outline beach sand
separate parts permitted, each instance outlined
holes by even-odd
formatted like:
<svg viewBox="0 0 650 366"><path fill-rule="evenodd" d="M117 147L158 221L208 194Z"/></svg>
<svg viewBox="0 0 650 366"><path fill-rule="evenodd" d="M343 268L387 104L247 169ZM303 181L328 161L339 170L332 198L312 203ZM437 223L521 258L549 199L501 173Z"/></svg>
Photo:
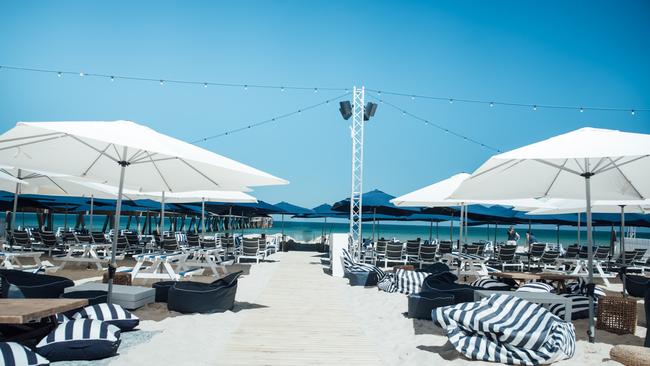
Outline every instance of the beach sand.
<svg viewBox="0 0 650 366"><path fill-rule="evenodd" d="M150 336L144 337L142 342L121 350L120 355L109 360L108 365L161 364L190 365L230 365L234 363L257 365L284 365L313 364L342 366L349 348L327 347L336 344L336 327L314 328L303 334L304 319L325 319L334 322L340 319L353 319L360 349L368 347L380 360L360 364L407 365L495 365L490 363L467 360L454 350L441 330L430 321L406 318L407 298L404 294L380 292L375 288L350 287L345 279L324 275L317 253L291 252L272 255L274 262L228 267L229 272L245 267L249 273L240 279L234 311L205 315L184 315L168 311L165 304L152 304L134 311L142 320L139 329ZM587 320L574 321L578 338L576 354L573 358L555 364L564 365L619 364L609 359L609 350L616 344L642 345L646 330L641 303L636 334L621 336L597 330L597 343L589 344L586 338ZM311 291L315 283L329 293L340 297L343 304L335 313L326 313L327 305L320 311L312 305L304 306L288 301L284 303L273 303L272 291L287 291L276 282L285 280L279 273L287 273L287 266L295 266L301 262L301 268L291 268L292 273L310 272L301 283L301 276L291 277L295 297L314 296L300 301L329 303L330 299L318 298L317 291ZM309 359L301 345L292 352L291 340L293 336L319 340L315 346L323 357L316 361ZM290 318L295 314L296 322L280 329L264 329L270 322L260 322L274 315ZM237 344L233 346L233 340L240 340L242 334L251 334L249 348L256 354L240 358ZM195 280L208 281L215 278L211 276L200 276ZM613 292L620 291L616 284L612 286ZM281 349L285 354L273 354Z"/></svg>

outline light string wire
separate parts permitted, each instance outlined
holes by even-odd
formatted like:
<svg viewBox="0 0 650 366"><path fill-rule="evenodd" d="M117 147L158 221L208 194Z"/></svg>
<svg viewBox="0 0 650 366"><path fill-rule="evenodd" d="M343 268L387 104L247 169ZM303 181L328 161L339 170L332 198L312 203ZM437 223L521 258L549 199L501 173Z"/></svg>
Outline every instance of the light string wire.
<svg viewBox="0 0 650 366"><path fill-rule="evenodd" d="M424 124L440 130L446 133L457 137L462 139L467 142L473 143L479 146L493 151L499 153L503 152L500 149L484 143L475 139L452 130L430 120L419 116L399 106L385 100L379 97L369 93L368 96L382 104L387 105L396 110L400 111L404 116L408 116L419 121L424 122Z"/></svg>
<svg viewBox="0 0 650 366"><path fill-rule="evenodd" d="M641 111L645 112L650 111L650 108L629 108L611 107L589 106L552 105L550 104L537 104L510 102L506 101L459 98L435 96L415 94L411 93L388 91L366 88L366 90L375 93L380 96L383 95L389 95L412 98L412 100L417 99L444 101L451 103L457 102L479 104L487 105L493 107L498 105L514 107L523 107L530 108L534 110L541 109L553 109L576 110L582 112L589 110L596 111L609 111L628 112L633 115L637 112Z"/></svg>
<svg viewBox="0 0 650 366"><path fill-rule="evenodd" d="M350 94L351 93L347 92L336 97L327 99L318 103L310 105L300 109L287 113L263 120L241 127L233 129L217 134L205 137L191 142L191 143L195 144L203 142L220 137L247 130L256 127L275 122L319 107L330 103L331 102L335 102Z"/></svg>
<svg viewBox="0 0 650 366"><path fill-rule="evenodd" d="M205 87L211 86L228 87L266 89L290 90L315 91L313 92L324 91L343 91L347 92L350 88L318 87L312 87L289 85L284 86L280 85L233 83L228 83L211 81L185 80L180 79L158 78L120 75L116 74L94 73L88 73L81 71L68 71L49 69L22 67L4 65L0 65L0 70L6 69L9 70L55 74L60 77L64 75L72 75L84 77L92 77L108 79L112 81L117 80L144 81L149 82L156 82L162 85L167 84L176 84L197 85Z"/></svg>
<svg viewBox="0 0 650 366"><path fill-rule="evenodd" d="M103 78L113 81L118 79L135 81L156 82L162 85L167 83L176 84L198 85L205 87L209 86L265 89L313 91L343 91L348 92L350 88L322 87L313 87L290 85L277 85L249 83L231 83L208 81L174 79L145 77L100 73L87 73L80 71L67 71L52 69L38 68L4 65L0 65L0 70L11 70L28 72L56 74L60 77L64 75L73 75ZM549 104L522 103L506 101L449 97L435 96L412 93L366 88L367 91L382 95L390 95L417 99L466 103L487 105L491 107L497 106L520 107L529 108L533 110L542 109L551 109L574 110L582 112L587 111L606 111L627 112L634 116L637 112L649 112L650 108L636 108L630 107L626 108L616 107L559 105Z"/></svg>

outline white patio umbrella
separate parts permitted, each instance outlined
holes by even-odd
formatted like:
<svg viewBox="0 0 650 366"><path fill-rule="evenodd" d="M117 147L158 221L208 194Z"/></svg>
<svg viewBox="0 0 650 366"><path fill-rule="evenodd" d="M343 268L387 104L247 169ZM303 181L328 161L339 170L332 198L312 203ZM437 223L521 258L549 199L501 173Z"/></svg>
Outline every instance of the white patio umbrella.
<svg viewBox="0 0 650 366"><path fill-rule="evenodd" d="M587 225L589 284L593 283L593 277L591 217L591 200L636 200L650 198L650 135L592 128L583 128L507 152L493 156L473 173L450 197L456 199L498 199L548 197L552 198L585 199ZM593 319L594 313L593 300L590 296L589 316L590 316L589 338L593 343L595 334Z"/></svg>
<svg viewBox="0 0 650 366"><path fill-rule="evenodd" d="M119 232L119 225L123 188L127 187L139 191L171 192L218 189L222 190L237 189L252 186L287 184L287 181L196 146L157 132L147 127L128 121L88 121L84 122L20 122L13 128L0 136L0 163L28 169L42 169L53 170L59 173L86 178L118 187L115 221L115 233ZM114 235L111 262L109 266L109 303L111 298L112 282L116 264L115 257L118 235Z"/></svg>

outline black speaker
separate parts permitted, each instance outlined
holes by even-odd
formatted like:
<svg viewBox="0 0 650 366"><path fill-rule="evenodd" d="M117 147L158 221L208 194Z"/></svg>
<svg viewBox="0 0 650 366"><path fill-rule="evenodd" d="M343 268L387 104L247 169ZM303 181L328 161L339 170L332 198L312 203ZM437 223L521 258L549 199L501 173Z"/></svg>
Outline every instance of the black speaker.
<svg viewBox="0 0 650 366"><path fill-rule="evenodd" d="M345 120L348 120L352 115L352 106L350 102L351 101L342 101L344 102L340 102L340 106L339 110L342 116Z"/></svg>

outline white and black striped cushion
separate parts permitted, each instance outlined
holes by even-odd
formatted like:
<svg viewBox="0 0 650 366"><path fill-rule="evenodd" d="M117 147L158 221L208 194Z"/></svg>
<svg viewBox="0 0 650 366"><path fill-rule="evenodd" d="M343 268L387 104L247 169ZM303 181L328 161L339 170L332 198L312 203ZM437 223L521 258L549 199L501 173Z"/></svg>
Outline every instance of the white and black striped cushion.
<svg viewBox="0 0 650 366"><path fill-rule="evenodd" d="M566 291L570 294L574 294L587 295L587 283L584 278L580 277L575 281L571 282L566 285ZM600 286L596 285L594 288L594 299L597 301L600 296L606 296L605 290Z"/></svg>
<svg viewBox="0 0 650 366"><path fill-rule="evenodd" d="M579 294L561 294L560 296L566 297L571 299L572 305L572 313L571 320L583 319L588 318L589 304L589 297ZM555 304L550 306L549 310L554 314L563 319L564 319L566 309L564 304ZM594 305L596 311L596 302Z"/></svg>
<svg viewBox="0 0 650 366"><path fill-rule="evenodd" d="M101 359L115 355L119 346L120 331L118 327L105 322L87 319L82 319L78 320L71 320L59 326L39 342L36 347L38 353L52 362L56 361L89 360Z"/></svg>
<svg viewBox="0 0 650 366"><path fill-rule="evenodd" d="M61 313L57 313L56 316L57 323L60 324L64 323L70 320L69 319L69 318L65 316L65 315Z"/></svg>
<svg viewBox="0 0 650 366"><path fill-rule="evenodd" d="M553 287L550 285L545 283L539 282L531 282L523 285L519 287L516 291L519 292L525 292L546 293L550 293L555 292Z"/></svg>
<svg viewBox="0 0 650 366"><path fill-rule="evenodd" d="M449 341L458 352L471 359L511 364L530 365L548 364L573 357L576 347L575 330L572 324L563 321L541 306L513 296L496 294L477 302L459 304L435 309L432 313L433 323L446 331Z"/></svg>
<svg viewBox="0 0 650 366"><path fill-rule="evenodd" d="M371 271L376 273L379 281L381 281L386 275L386 273L378 267L374 265L365 263L356 263L350 254L347 249L342 249L342 255L344 267L344 272L359 272L364 271L366 272Z"/></svg>
<svg viewBox="0 0 650 366"><path fill-rule="evenodd" d="M423 272L419 272L410 270L398 269L395 273L395 281L396 291L401 293L408 294L421 292L421 287L426 277L429 276L429 273Z"/></svg>
<svg viewBox="0 0 650 366"><path fill-rule="evenodd" d="M510 290L510 286L504 283L497 280L486 277L482 277L470 283L469 282L469 286L482 288L490 290Z"/></svg>
<svg viewBox="0 0 650 366"><path fill-rule="evenodd" d="M136 327L139 323L139 318L127 310L123 309L120 305L103 303L104 304L99 304L85 307L77 313L73 315L73 319L80 319L84 318L103 321L115 325L123 331L129 331Z"/></svg>
<svg viewBox="0 0 650 366"><path fill-rule="evenodd" d="M13 342L0 342L0 366L34 366L49 365L49 361L21 344Z"/></svg>
<svg viewBox="0 0 650 366"><path fill-rule="evenodd" d="M392 293L397 291L397 286L396 288L394 274L388 273L382 280L378 282L378 286L377 284L379 290L387 292Z"/></svg>

